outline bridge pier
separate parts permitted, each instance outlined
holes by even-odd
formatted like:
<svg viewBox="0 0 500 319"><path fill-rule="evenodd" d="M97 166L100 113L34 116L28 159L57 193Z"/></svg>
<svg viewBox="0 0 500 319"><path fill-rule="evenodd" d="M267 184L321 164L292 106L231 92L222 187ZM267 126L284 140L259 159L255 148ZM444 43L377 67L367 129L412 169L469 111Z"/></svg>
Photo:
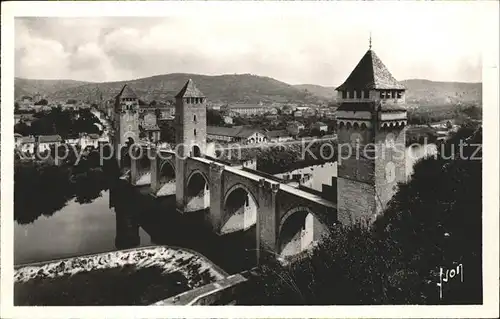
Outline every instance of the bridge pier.
<svg viewBox="0 0 500 319"><path fill-rule="evenodd" d="M210 179L210 205L209 214L208 218L214 232L221 235L222 219L224 208L223 180L222 177L224 169L224 165L219 164L212 162L210 165L209 177Z"/></svg>
<svg viewBox="0 0 500 319"><path fill-rule="evenodd" d="M264 179L260 179L259 184L259 196L258 200L259 204L259 211L257 215L256 228L256 240L257 262L259 263L267 253L272 253L276 254L278 252L277 241L278 230L277 203L277 195L280 187L280 183L268 181Z"/></svg>
<svg viewBox="0 0 500 319"><path fill-rule="evenodd" d="M185 211L185 195L186 189L185 185L186 181L186 167L187 163L186 158L188 157L183 156L184 152L184 145L179 145L175 158L175 165L176 187L176 208L179 213L183 214Z"/></svg>
<svg viewBox="0 0 500 319"><path fill-rule="evenodd" d="M149 153L154 155L152 156L151 157L151 165L150 169L151 173L151 181L150 190L152 195L156 195L160 188L160 166L161 162L158 158L159 156L156 148L157 147L152 145L150 148L151 153Z"/></svg>
<svg viewBox="0 0 500 319"><path fill-rule="evenodd" d="M137 183L139 176L139 158L138 160L137 156L131 156L131 160L130 179L130 183L135 186Z"/></svg>

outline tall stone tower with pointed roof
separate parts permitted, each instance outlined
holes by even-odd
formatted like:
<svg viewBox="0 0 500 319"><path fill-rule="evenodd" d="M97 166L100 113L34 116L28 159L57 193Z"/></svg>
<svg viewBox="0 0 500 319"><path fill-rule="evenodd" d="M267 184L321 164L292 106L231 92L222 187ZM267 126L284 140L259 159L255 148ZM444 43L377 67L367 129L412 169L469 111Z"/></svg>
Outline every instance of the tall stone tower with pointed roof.
<svg viewBox="0 0 500 319"><path fill-rule="evenodd" d="M183 212L184 204L184 193L185 189L184 180L180 176L184 176L185 172L185 158L190 157L196 157L204 155L206 150L206 97L196 86L190 78L175 97L176 101L175 115L176 139L176 176L179 176L176 180L176 202L179 210Z"/></svg>
<svg viewBox="0 0 500 319"><path fill-rule="evenodd" d="M114 117L112 120L114 128L113 136L114 150L115 154L120 154L121 158L122 148L128 144L132 143L137 143L139 140L139 101L137 96L133 90L126 84L125 84L119 93L115 98ZM120 168L122 163L119 162Z"/></svg>
<svg viewBox="0 0 500 319"><path fill-rule="evenodd" d="M371 48L370 44L370 49L366 52L345 82L336 89L341 103L337 111L337 123L339 150L337 188L338 220L344 224L350 224L356 221L370 222L384 209L396 190L397 183L406 180L405 127L407 123L407 112L404 106L405 100L405 87L396 80Z"/></svg>

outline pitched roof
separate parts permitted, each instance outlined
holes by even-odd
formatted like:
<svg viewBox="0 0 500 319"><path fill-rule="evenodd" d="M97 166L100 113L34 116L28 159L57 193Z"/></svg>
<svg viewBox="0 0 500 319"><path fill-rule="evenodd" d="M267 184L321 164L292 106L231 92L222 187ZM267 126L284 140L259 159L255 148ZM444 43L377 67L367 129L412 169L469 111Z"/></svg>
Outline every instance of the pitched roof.
<svg viewBox="0 0 500 319"><path fill-rule="evenodd" d="M396 80L391 74L383 63L375 53L375 52L370 49L365 54L354 69L345 82L336 89L337 90L355 89L359 90L368 89L405 89L405 87Z"/></svg>
<svg viewBox="0 0 500 319"><path fill-rule="evenodd" d="M406 107L404 105L396 103L384 103L380 101L376 102L345 102L341 104L337 110L340 111L366 111L370 112L376 110L384 111L389 112L402 111L406 111Z"/></svg>
<svg viewBox="0 0 500 319"><path fill-rule="evenodd" d="M260 129L241 126L231 127L209 126L207 126L207 134L212 135L219 135L224 136L235 137L246 138L257 132L262 132Z"/></svg>
<svg viewBox="0 0 500 319"><path fill-rule="evenodd" d="M266 134L269 138L276 137L286 137L290 136L290 135L287 130L272 130L274 131L270 131L266 132Z"/></svg>
<svg viewBox="0 0 500 319"><path fill-rule="evenodd" d="M92 134L88 134L88 137L92 139L98 139L100 137L99 134L91 133Z"/></svg>
<svg viewBox="0 0 500 319"><path fill-rule="evenodd" d="M125 84L120 92L116 97L125 98L132 98L137 99L137 96L135 92L126 84Z"/></svg>
<svg viewBox="0 0 500 319"><path fill-rule="evenodd" d="M40 135L38 138L38 142L41 143L46 143L59 142L62 140L60 135Z"/></svg>
<svg viewBox="0 0 500 319"><path fill-rule="evenodd" d="M192 97L205 97L205 95L195 86L194 82L190 79L189 79L184 86L175 97L177 98Z"/></svg>
<svg viewBox="0 0 500 319"><path fill-rule="evenodd" d="M35 138L32 136L26 136L21 139L21 144L26 144L35 143Z"/></svg>
<svg viewBox="0 0 500 319"><path fill-rule="evenodd" d="M266 108L268 107L258 104L249 104L237 103L239 104L235 104L229 105L230 110L231 109L245 109L262 108ZM270 106L269 109L271 109Z"/></svg>
<svg viewBox="0 0 500 319"><path fill-rule="evenodd" d="M328 125L322 122L316 122L311 126L319 127L323 126L327 126Z"/></svg>

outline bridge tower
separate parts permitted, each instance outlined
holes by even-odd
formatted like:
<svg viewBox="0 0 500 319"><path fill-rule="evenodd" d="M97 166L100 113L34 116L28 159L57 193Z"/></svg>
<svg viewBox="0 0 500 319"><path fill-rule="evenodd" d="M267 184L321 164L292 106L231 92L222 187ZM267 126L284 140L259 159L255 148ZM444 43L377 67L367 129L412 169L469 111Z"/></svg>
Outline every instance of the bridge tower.
<svg viewBox="0 0 500 319"><path fill-rule="evenodd" d="M176 199L177 209L182 212L184 211L185 176L185 166L187 157L198 157L204 155L206 150L206 97L195 85L190 78L175 97L176 101L175 111L176 145L175 151L176 153Z"/></svg>
<svg viewBox="0 0 500 319"><path fill-rule="evenodd" d="M122 150L126 145L130 145L139 141L139 101L137 96L133 90L126 84L125 84L119 94L115 98L115 103L112 121L114 130L112 139L113 143L115 157L117 158L119 167L122 168L123 162Z"/></svg>
<svg viewBox="0 0 500 319"><path fill-rule="evenodd" d="M407 112L404 106L405 100L405 87L395 79L372 49L370 40L370 47L344 83L336 89L341 104L337 111L337 124L339 148L337 190L338 220L344 224L350 224L356 221L369 222L373 221L377 214L382 212L395 192L397 183L406 181L405 127L407 123Z"/></svg>

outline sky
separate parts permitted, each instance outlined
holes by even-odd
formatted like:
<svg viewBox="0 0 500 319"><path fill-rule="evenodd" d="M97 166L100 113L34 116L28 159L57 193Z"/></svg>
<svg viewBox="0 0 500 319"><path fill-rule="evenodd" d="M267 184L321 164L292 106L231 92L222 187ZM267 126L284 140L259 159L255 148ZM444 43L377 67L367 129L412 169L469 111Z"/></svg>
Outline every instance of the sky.
<svg viewBox="0 0 500 319"><path fill-rule="evenodd" d="M484 7L466 2L453 1L434 5L405 5L388 3L366 6L332 3L312 5L306 10L286 10L277 4L264 11L262 6L255 10L239 9L228 11L207 10L181 11L161 17L24 17L15 19L15 76L36 79L68 79L99 82L125 80L170 73L193 73L209 75L245 73L267 76L292 84L312 84L336 86L342 83L368 49L370 31L372 36L372 47L397 80L419 78L440 81L481 82L482 16Z"/></svg>

